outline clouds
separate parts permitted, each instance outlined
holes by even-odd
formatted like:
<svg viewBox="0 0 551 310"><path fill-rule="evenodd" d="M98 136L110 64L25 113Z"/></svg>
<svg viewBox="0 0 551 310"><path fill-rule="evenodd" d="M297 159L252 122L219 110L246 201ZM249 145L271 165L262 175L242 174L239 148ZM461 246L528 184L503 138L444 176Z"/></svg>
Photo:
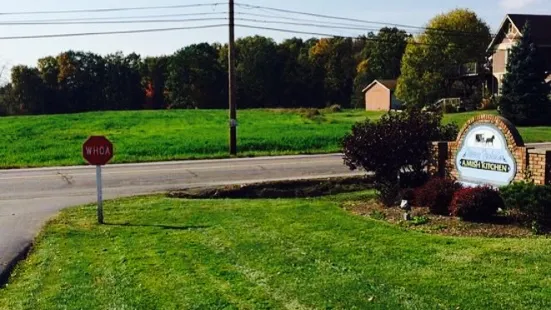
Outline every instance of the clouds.
<svg viewBox="0 0 551 310"><path fill-rule="evenodd" d="M536 3L540 1L538 0L500 0L500 5L503 9L508 10L515 10L522 9L528 6Z"/></svg>

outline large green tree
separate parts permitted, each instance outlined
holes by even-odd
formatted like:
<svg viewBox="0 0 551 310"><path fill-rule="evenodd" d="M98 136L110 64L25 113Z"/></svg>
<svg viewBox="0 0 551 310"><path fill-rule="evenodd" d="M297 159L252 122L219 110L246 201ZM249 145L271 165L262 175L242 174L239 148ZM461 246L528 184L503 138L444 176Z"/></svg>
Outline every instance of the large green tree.
<svg viewBox="0 0 551 310"><path fill-rule="evenodd" d="M354 56L354 41L349 38L323 38L318 41L316 45L311 48L310 53L310 59L317 73L323 72L324 90L324 102L326 105L337 104L344 106L350 106L353 87L354 78L356 74L356 62Z"/></svg>
<svg viewBox="0 0 551 310"><path fill-rule="evenodd" d="M367 39L370 44L366 44L362 53L363 58L357 66L356 72L356 76L354 80L354 105L358 107L364 105L364 97L362 91L365 87L375 79L397 79L400 75L401 61L406 48L409 35L404 31L397 28L392 28L384 27L376 34L369 34Z"/></svg>
<svg viewBox="0 0 551 310"><path fill-rule="evenodd" d="M20 114L45 114L49 112L44 100L45 86L40 76L39 71L35 68L20 65L12 68L12 97L15 101L15 104Z"/></svg>
<svg viewBox="0 0 551 310"><path fill-rule="evenodd" d="M524 27L520 41L512 47L507 65L507 73L503 79L502 95L499 102L499 108L500 114L517 125L539 125L551 123L551 119L549 118L550 106L549 96L551 91L551 86L545 80L547 76L546 68L543 56L539 51L533 39L530 25L527 23Z"/></svg>
<svg viewBox="0 0 551 310"><path fill-rule="evenodd" d="M59 97L59 85L58 81L59 71L59 65L55 57L49 56L38 60L38 64L37 68L44 83L44 97L45 105L47 106L50 113L61 113L66 112L66 108L67 108L63 99Z"/></svg>
<svg viewBox="0 0 551 310"><path fill-rule="evenodd" d="M237 96L238 100L238 106L245 108L258 108L279 107L281 104L277 95L281 90L282 85L281 74L283 67L281 61L277 56L277 45L272 39L260 36L255 36L238 39L236 42L237 58L236 68L238 88Z"/></svg>
<svg viewBox="0 0 551 310"><path fill-rule="evenodd" d="M169 74L167 82L167 87L171 105L178 108L203 108L208 109L225 107L227 102L224 95L226 84L225 75L221 66L218 60L218 52L215 47L206 43L189 46L176 52L172 57L169 66Z"/></svg>
<svg viewBox="0 0 551 310"><path fill-rule="evenodd" d="M486 50L491 38L489 26L472 11L465 9L456 9L447 13L436 16L428 23L424 32L418 36L409 40L401 65L401 76L398 83L397 96L410 106L422 106L433 103L439 99L448 96L455 81L453 77L457 72L461 65L472 63L482 64L485 60Z"/></svg>
<svg viewBox="0 0 551 310"><path fill-rule="evenodd" d="M298 38L294 38L283 41L278 47L277 56L281 65L281 90L272 95L279 97L279 107L294 108L307 106L316 107L321 107L323 104L322 96L323 88L323 80L320 78L316 79L316 75L308 59L308 54L311 47L309 43Z"/></svg>
<svg viewBox="0 0 551 310"><path fill-rule="evenodd" d="M104 100L106 109L113 110L134 110L142 108L145 102L144 91L141 82L141 59L139 55L132 53L125 56L120 52L111 55L107 55L104 59L106 66L104 84Z"/></svg>
<svg viewBox="0 0 551 310"><path fill-rule="evenodd" d="M70 113L88 111L97 111L106 109L103 92L104 88L106 66L104 58L99 55L87 52L81 52L70 51L59 54L56 58L59 66L58 83L58 99L65 101L65 111Z"/></svg>

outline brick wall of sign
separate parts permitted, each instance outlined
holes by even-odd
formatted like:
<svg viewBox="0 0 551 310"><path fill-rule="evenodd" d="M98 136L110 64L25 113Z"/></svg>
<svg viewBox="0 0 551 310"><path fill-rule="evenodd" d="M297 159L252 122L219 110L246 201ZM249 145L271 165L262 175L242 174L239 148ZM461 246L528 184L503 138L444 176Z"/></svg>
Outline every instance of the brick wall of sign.
<svg viewBox="0 0 551 310"><path fill-rule="evenodd" d="M468 129L473 125L487 123L494 125L501 130L506 138L509 150L513 156L517 165L517 169L514 181L531 180L540 185L547 184L551 184L551 150L534 148L527 148L522 139L515 126L503 118L498 116L488 115L480 115L469 120L464 126L460 132L456 141L450 142L434 142L432 146L433 158L429 167L429 171L434 174L445 177L449 177L457 179L459 176L455 163L456 155Z"/></svg>

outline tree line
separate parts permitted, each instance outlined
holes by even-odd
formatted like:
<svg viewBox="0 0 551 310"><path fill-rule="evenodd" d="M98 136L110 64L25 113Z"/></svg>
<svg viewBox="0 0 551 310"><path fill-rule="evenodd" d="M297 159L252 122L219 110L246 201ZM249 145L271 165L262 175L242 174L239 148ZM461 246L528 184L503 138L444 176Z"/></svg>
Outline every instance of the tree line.
<svg viewBox="0 0 551 310"><path fill-rule="evenodd" d="M69 113L110 110L164 109L178 108L191 109L227 109L228 79L228 49L227 45L202 43L187 46L168 56L142 58L134 53L126 55L119 53L103 56L88 52L70 51L40 59L35 67L20 65L11 68L11 82L0 88L0 115ZM236 71L238 84L237 95L239 108L277 108L322 107L334 104L350 107L360 102L362 88L375 78L397 78L400 73L400 60L405 48L408 36L405 31L394 28L383 28L376 34L372 33L355 38L291 39L278 43L267 37L259 36L245 37L236 41ZM390 60L393 66L384 65Z"/></svg>
<svg viewBox="0 0 551 310"><path fill-rule="evenodd" d="M402 29L385 27L374 33L356 37L312 38L307 40L292 38L278 43L268 37L258 36L245 37L236 41L237 102L239 108L274 108L323 107L337 104L343 107L361 107L364 103L362 90L375 79L398 79L397 97L408 104L425 105L447 96L480 92L482 81L459 81L449 74L463 64L471 62L483 63L491 37L488 25L470 10L457 9L433 18L421 32L414 36ZM143 58L134 53L127 55L120 53L103 56L88 52L70 51L40 59L35 67L19 65L12 68L11 82L0 88L0 115L68 113L109 110L165 109L227 109L228 79L228 45L200 43L184 47L171 55Z"/></svg>

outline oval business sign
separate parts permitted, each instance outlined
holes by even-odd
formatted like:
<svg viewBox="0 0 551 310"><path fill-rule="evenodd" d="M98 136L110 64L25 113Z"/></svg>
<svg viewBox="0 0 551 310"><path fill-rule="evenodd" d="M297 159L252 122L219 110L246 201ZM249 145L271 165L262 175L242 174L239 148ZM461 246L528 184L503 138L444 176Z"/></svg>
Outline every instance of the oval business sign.
<svg viewBox="0 0 551 310"><path fill-rule="evenodd" d="M459 181L467 184L500 186L509 185L514 179L517 172L517 164L515 159L509 149L506 137L500 129L494 125L489 123L475 123L465 133L459 147L455 162L459 177Z"/></svg>

